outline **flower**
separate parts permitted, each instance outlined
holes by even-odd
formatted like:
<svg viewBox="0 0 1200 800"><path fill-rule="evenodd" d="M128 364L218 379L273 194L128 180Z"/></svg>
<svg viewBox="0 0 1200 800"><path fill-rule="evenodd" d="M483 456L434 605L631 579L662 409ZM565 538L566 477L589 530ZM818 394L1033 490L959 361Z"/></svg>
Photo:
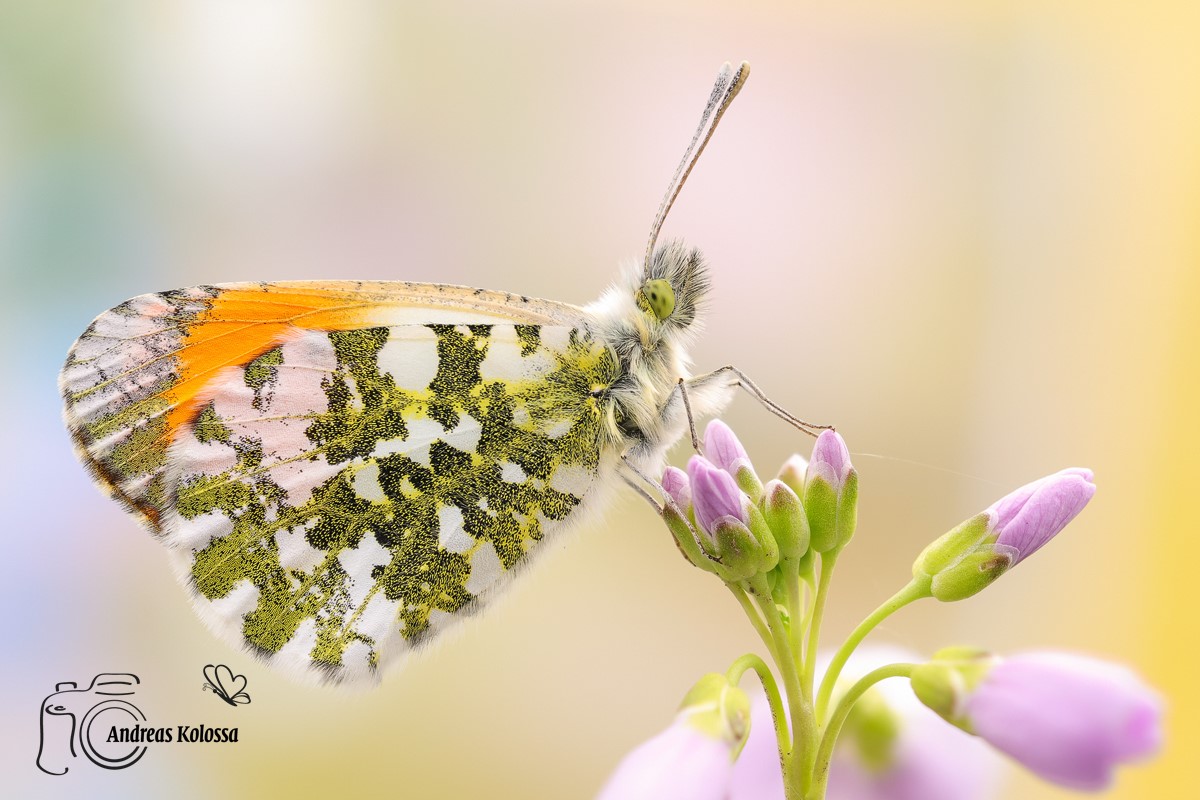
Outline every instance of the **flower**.
<svg viewBox="0 0 1200 800"><path fill-rule="evenodd" d="M822 478L837 491L844 486L853 470L848 449L842 437L833 430L825 430L817 437L806 473L806 483L818 478Z"/></svg>
<svg viewBox="0 0 1200 800"><path fill-rule="evenodd" d="M783 481L776 479L765 484L762 505L763 515L772 533L780 551L781 558L797 562L807 554L810 541L810 533L806 514L799 498L793 490Z"/></svg>
<svg viewBox="0 0 1200 800"><path fill-rule="evenodd" d="M701 456L694 456L688 461L687 470L697 524L710 537L714 536L717 523L726 517L744 525L748 522L749 498L739 488L732 476Z"/></svg>
<svg viewBox="0 0 1200 800"><path fill-rule="evenodd" d="M859 700L843 728L832 764L826 800L987 800L997 795L1004 763L982 743L945 725L942 720L923 706L903 680L889 679L878 683ZM864 646L855 651L843 668L833 702L861 676L888 663L921 661L915 653L898 647Z"/></svg>
<svg viewBox="0 0 1200 800"><path fill-rule="evenodd" d="M665 469L661 482L664 494L671 499L679 510L686 512L691 506L691 495L690 482L686 472L676 467L670 466Z"/></svg>
<svg viewBox="0 0 1200 800"><path fill-rule="evenodd" d="M805 478L809 462L799 454L793 454L785 461L776 478L783 482L799 496L803 495Z"/></svg>
<svg viewBox="0 0 1200 800"><path fill-rule="evenodd" d="M809 521L812 550L823 553L841 549L853 535L856 523L858 476L851 463L848 449L842 437L833 430L825 430L818 436L806 470L802 500Z"/></svg>
<svg viewBox="0 0 1200 800"><path fill-rule="evenodd" d="M984 743L949 726L921 704L903 680L885 680L868 691L856 704L836 746L825 800L989 800L997 794L1003 769L1003 760ZM766 697L761 695L752 702L750 735L733 769L728 800L782 800L784 793L776 741ZM872 669L889 663L920 660L912 653L893 647L863 646L848 661L838 685L843 690Z"/></svg>
<svg viewBox="0 0 1200 800"><path fill-rule="evenodd" d="M1069 468L1027 484L1012 492L989 507L985 513L994 516L993 529L996 534L996 545L1012 548L1016 551L1014 565L1038 550L1061 531L1083 510L1095 492L1094 476L1091 470L1080 468Z"/></svg>
<svg viewBox="0 0 1200 800"><path fill-rule="evenodd" d="M784 787L776 734L770 708L765 694L760 692L752 702L750 732L742 752L733 767L727 800L782 800L784 796Z"/></svg>
<svg viewBox="0 0 1200 800"><path fill-rule="evenodd" d="M713 673L704 677L686 696L672 725L631 752L622 760L598 796L597 800L726 800L733 769L733 762L747 737L750 723L750 701L743 691L729 684L725 676Z"/></svg>
<svg viewBox="0 0 1200 800"><path fill-rule="evenodd" d="M597 800L661 800L665 798L693 798L697 800L725 800L728 785L733 768L730 746L725 742L708 736L677 718L675 723L631 752L623 759L598 796Z"/></svg>
<svg viewBox="0 0 1200 800"><path fill-rule="evenodd" d="M761 512L728 472L721 470L702 456L693 456L688 462L688 475L696 524L714 546L721 568L719 574L726 580L741 581L754 575L768 572L778 564L779 550L771 530Z"/></svg>
<svg viewBox="0 0 1200 800"><path fill-rule="evenodd" d="M705 432L705 455L714 466L730 474L742 490L756 503L761 500L763 487L744 448L732 430L722 421L715 419L709 422Z"/></svg>
<svg viewBox="0 0 1200 800"><path fill-rule="evenodd" d="M1097 791L1109 786L1115 766L1152 755L1161 744L1161 701L1158 695L1126 667L1085 656L1058 652L1031 653L1000 659L983 655L965 656L960 648L943 651L913 672L912 685L919 698L953 724L977 735L1045 779L1073 789Z"/></svg>
<svg viewBox="0 0 1200 800"><path fill-rule="evenodd" d="M748 454L730 427L718 419L713 419L707 424L704 440L705 455L715 466L732 474L736 473L741 461L750 466Z"/></svg>
<svg viewBox="0 0 1200 800"><path fill-rule="evenodd" d="M1069 468L1022 486L994 503L986 510L964 522L928 546L913 565L914 578L929 580L931 594L944 602L964 599L981 591L1022 560L1038 550L1061 531L1084 508L1095 492L1092 471L1080 468Z"/></svg>

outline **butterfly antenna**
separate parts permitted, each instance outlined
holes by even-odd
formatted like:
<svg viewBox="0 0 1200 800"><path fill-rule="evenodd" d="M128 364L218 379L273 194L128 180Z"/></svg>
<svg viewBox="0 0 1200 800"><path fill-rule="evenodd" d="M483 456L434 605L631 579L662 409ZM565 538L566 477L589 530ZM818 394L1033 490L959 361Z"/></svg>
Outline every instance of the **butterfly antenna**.
<svg viewBox="0 0 1200 800"><path fill-rule="evenodd" d="M750 65L744 61L735 69L728 61L720 70L698 127L679 165L672 178L652 226L645 254L644 269L648 271L659 232L675 200L725 112L744 84L750 72Z"/></svg>

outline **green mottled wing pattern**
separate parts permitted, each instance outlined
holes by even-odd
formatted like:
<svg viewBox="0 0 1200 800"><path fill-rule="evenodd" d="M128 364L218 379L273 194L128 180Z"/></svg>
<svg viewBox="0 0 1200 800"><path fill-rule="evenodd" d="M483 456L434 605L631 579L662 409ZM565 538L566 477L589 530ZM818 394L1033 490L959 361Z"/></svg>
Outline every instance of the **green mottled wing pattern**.
<svg viewBox="0 0 1200 800"><path fill-rule="evenodd" d="M311 671L335 681L371 680L388 663L460 620L485 600L577 511L604 466L602 412L595 392L614 381L619 367L609 347L592 339L584 327L495 324L436 324L335 331L300 331L243 367L227 368L215 380L197 417L169 446L168 491L174 495L161 525L202 616L224 637L242 643L283 669Z"/></svg>

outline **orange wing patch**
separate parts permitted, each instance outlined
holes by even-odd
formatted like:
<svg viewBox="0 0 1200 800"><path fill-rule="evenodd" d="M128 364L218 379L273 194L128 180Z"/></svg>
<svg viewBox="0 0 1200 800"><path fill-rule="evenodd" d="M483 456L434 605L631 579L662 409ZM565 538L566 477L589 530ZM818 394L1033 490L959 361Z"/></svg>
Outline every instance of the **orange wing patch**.
<svg viewBox="0 0 1200 800"><path fill-rule="evenodd" d="M204 388L220 369L232 366L244 366L286 340L290 331L299 330L348 330L374 326L373 319L384 317L378 303L364 302L347 293L331 291L318 293L259 288L231 288L219 292L208 307L186 326L178 355L177 380L167 394L171 408L166 419L166 434L169 438L181 426L194 420L204 404Z"/></svg>
<svg viewBox="0 0 1200 800"><path fill-rule="evenodd" d="M99 483L156 531L171 496L166 453L181 428L193 424L205 408L207 387L227 368L243 368L301 330L335 331L418 323L509 323L550 324L578 319L578 308L496 292L443 285L346 281L342 282L295 282L207 286L139 296L100 315L73 346L60 376L67 424L81 457Z"/></svg>

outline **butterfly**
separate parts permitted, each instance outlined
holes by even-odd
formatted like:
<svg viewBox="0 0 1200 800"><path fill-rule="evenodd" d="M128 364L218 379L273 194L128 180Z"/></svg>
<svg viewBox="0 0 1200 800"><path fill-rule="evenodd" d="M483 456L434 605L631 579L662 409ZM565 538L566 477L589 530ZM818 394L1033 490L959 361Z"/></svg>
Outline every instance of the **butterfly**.
<svg viewBox="0 0 1200 800"><path fill-rule="evenodd" d="M710 288L709 275L700 253L678 241L655 246L662 223L715 127L749 75L746 63L721 69L700 122L657 212L643 261L587 307L462 286L364 281L245 283L193 287L135 297L101 314L73 345L60 376L66 422L81 460L95 478L166 547L200 617L223 639L298 677L350 684L376 682L382 671L483 607L614 485L626 482L648 499L667 448L688 431L696 444L693 414L716 414L740 385L794 424L800 422L773 404L734 366L693 377L686 352Z"/></svg>

